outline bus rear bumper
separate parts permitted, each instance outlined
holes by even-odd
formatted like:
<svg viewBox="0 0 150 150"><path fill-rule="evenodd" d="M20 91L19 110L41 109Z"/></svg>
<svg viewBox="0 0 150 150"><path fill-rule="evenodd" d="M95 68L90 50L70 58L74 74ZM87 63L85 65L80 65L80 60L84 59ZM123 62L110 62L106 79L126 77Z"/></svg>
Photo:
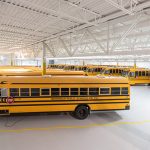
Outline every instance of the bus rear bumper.
<svg viewBox="0 0 150 150"><path fill-rule="evenodd" d="M130 110L130 106L128 105L129 106L125 106L125 110Z"/></svg>

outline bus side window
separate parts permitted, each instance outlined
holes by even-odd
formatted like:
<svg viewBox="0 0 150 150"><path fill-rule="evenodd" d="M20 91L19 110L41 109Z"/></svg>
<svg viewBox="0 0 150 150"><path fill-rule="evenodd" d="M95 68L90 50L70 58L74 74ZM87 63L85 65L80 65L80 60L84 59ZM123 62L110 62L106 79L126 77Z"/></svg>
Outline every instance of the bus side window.
<svg viewBox="0 0 150 150"><path fill-rule="evenodd" d="M134 77L135 75L135 73L134 72L130 72L130 77Z"/></svg>
<svg viewBox="0 0 150 150"><path fill-rule="evenodd" d="M112 74L112 69L110 69L110 74Z"/></svg>
<svg viewBox="0 0 150 150"><path fill-rule="evenodd" d="M89 88L89 95L93 95L94 96L99 95L99 88Z"/></svg>
<svg viewBox="0 0 150 150"><path fill-rule="evenodd" d="M8 89L6 88L1 88L0 92L1 90L1 95L0 96L3 97L7 97L8 95Z"/></svg>
<svg viewBox="0 0 150 150"><path fill-rule="evenodd" d="M110 70L105 70L105 74L110 74Z"/></svg>
<svg viewBox="0 0 150 150"><path fill-rule="evenodd" d="M38 88L31 88L31 96L40 96L40 89Z"/></svg>
<svg viewBox="0 0 150 150"><path fill-rule="evenodd" d="M78 88L71 88L70 91L71 96L78 96Z"/></svg>
<svg viewBox="0 0 150 150"><path fill-rule="evenodd" d="M109 88L100 88L100 94L107 95L109 94Z"/></svg>
<svg viewBox="0 0 150 150"><path fill-rule="evenodd" d="M116 69L116 73L118 73L118 69Z"/></svg>
<svg viewBox="0 0 150 150"><path fill-rule="evenodd" d="M121 91L121 95L128 95L128 88L127 87L123 87Z"/></svg>
<svg viewBox="0 0 150 150"><path fill-rule="evenodd" d="M80 88L80 94L81 96L88 95L88 88Z"/></svg>
<svg viewBox="0 0 150 150"><path fill-rule="evenodd" d="M19 96L19 88L10 88L10 96L17 97Z"/></svg>
<svg viewBox="0 0 150 150"><path fill-rule="evenodd" d="M69 96L69 88L61 88L61 96Z"/></svg>
<svg viewBox="0 0 150 150"><path fill-rule="evenodd" d="M51 96L59 96L59 88L51 88Z"/></svg>
<svg viewBox="0 0 150 150"><path fill-rule="evenodd" d="M135 71L135 77L138 77L138 71Z"/></svg>
<svg viewBox="0 0 150 150"><path fill-rule="evenodd" d="M142 76L145 76L145 71L142 71Z"/></svg>
<svg viewBox="0 0 150 150"><path fill-rule="evenodd" d="M41 89L41 94L42 96L46 96L50 95L50 89L48 88L45 88Z"/></svg>
<svg viewBox="0 0 150 150"><path fill-rule="evenodd" d="M146 76L150 76L148 74L148 71L146 71Z"/></svg>
<svg viewBox="0 0 150 150"><path fill-rule="evenodd" d="M29 88L20 88L20 96L29 96Z"/></svg>
<svg viewBox="0 0 150 150"><path fill-rule="evenodd" d="M116 87L112 88L111 89L111 95L120 95L120 88Z"/></svg>
<svg viewBox="0 0 150 150"><path fill-rule="evenodd" d="M141 76L141 71L139 71L139 76Z"/></svg>

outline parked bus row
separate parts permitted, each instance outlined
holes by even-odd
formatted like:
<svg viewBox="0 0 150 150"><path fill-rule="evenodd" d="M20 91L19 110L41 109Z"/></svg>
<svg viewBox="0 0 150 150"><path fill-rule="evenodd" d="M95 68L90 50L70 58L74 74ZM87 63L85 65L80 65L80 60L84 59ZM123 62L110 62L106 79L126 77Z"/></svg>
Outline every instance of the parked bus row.
<svg viewBox="0 0 150 150"><path fill-rule="evenodd" d="M122 76L128 79L130 84L132 85L137 84L150 84L150 69L140 68L131 67L127 66L128 67L122 66L104 66L88 65L88 67L86 66L82 66L82 69L75 70L69 69L71 70L61 69L54 69L50 68L46 70L46 75L59 76L93 76L97 75L102 76ZM26 66L12 66L14 67L8 66L1 66L0 69L0 76L41 76L42 72L42 69L38 67ZM61 66L63 66L62 64ZM84 71L85 70L87 71Z"/></svg>
<svg viewBox="0 0 150 150"><path fill-rule="evenodd" d="M64 68L64 70L79 70L83 71L89 76L97 75L104 76L121 76L126 77L131 85L140 84L150 84L150 69L142 68L137 68L133 66L121 66L115 65L117 66L109 65L87 65L83 66L75 65L65 65ZM59 68L59 65L54 66L57 68ZM51 66L52 65L49 65L49 69Z"/></svg>

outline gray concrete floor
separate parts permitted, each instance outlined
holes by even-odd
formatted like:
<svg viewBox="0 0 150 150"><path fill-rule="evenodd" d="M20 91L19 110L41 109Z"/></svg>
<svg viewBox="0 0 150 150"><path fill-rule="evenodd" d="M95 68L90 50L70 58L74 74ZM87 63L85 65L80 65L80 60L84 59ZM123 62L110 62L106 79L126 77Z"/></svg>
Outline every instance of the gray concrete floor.
<svg viewBox="0 0 150 150"><path fill-rule="evenodd" d="M101 112L92 113L88 119L84 120L77 120L68 115L51 115L29 116L0 117L0 150L78 150L82 149L89 150L150 150L150 87L146 86L132 86L131 89L131 110L127 111L105 112Z"/></svg>

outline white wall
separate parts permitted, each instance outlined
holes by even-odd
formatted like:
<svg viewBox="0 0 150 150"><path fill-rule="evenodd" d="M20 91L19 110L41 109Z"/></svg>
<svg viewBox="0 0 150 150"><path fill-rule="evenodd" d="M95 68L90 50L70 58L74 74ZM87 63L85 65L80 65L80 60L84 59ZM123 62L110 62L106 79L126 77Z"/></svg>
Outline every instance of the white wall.
<svg viewBox="0 0 150 150"><path fill-rule="evenodd" d="M103 60L103 62L100 60L96 60L92 59L94 60L54 60L54 63L57 64L66 64L81 65L86 64L84 65L88 64L107 65L115 65L118 63L116 62L104 62ZM41 66L41 61L39 60L40 61L34 60L16 60L15 63L15 65L22 66ZM9 55L1 57L0 58L0 65L8 65L12 64L10 62L11 59ZM137 66L139 67L150 68L150 62L137 62ZM119 65L132 66L135 64L132 62L119 62ZM48 65L48 61L47 59L47 63Z"/></svg>
<svg viewBox="0 0 150 150"><path fill-rule="evenodd" d="M115 65L118 63L116 62L102 62L99 60L83 60L85 61L81 60L55 60L55 64L72 64L79 65L83 65L83 63L86 64L90 64L105 65ZM137 67L150 68L150 62L136 62ZM119 62L118 61L119 65L129 66L133 66L135 64L132 62Z"/></svg>

